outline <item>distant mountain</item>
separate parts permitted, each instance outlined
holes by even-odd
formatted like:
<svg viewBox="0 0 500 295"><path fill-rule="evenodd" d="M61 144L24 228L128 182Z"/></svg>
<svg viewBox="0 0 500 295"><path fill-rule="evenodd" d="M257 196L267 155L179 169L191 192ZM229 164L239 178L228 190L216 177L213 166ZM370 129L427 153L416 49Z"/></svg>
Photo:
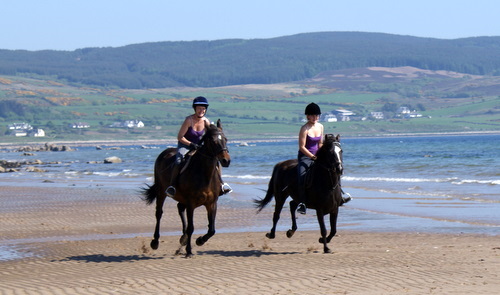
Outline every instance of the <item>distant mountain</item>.
<svg viewBox="0 0 500 295"><path fill-rule="evenodd" d="M377 67L400 67L409 66L427 70L438 70L451 71L474 75L485 75L500 76L500 37L478 37L449 40L375 33L349 32L325 32L321 33L310 33L267 39L232 39L212 41L170 42L145 43L113 48L86 48L73 51L52 51L0 50L0 75L47 76L75 84L114 87L129 89L156 88L179 86L210 87L246 84L268 84L302 80L311 78L323 72L354 68Z"/></svg>

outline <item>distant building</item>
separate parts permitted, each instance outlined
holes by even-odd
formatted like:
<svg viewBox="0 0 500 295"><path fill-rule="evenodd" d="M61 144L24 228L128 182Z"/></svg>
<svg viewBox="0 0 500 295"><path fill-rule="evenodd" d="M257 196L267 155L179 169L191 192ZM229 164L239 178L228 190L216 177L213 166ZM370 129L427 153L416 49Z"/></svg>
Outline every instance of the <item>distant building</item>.
<svg viewBox="0 0 500 295"><path fill-rule="evenodd" d="M119 122L115 122L108 127L112 128L142 128L145 126L143 122L139 120L126 120L128 121Z"/></svg>
<svg viewBox="0 0 500 295"><path fill-rule="evenodd" d="M355 113L349 110L341 109L337 109L339 110L335 110L334 112L336 115L338 121L351 121L351 117L355 115Z"/></svg>
<svg viewBox="0 0 500 295"><path fill-rule="evenodd" d="M323 118L324 121L327 122L337 122L337 118L336 115L332 114L325 114Z"/></svg>
<svg viewBox="0 0 500 295"><path fill-rule="evenodd" d="M22 123L17 123L9 124L8 127L11 130L31 130L34 128L29 124L24 122Z"/></svg>
<svg viewBox="0 0 500 295"><path fill-rule="evenodd" d="M28 133L28 136L39 137L45 137L45 133L43 129L37 128L34 129Z"/></svg>
<svg viewBox="0 0 500 295"><path fill-rule="evenodd" d="M413 111L409 113L404 115L404 118L421 118L422 116L423 115L415 111Z"/></svg>
<svg viewBox="0 0 500 295"><path fill-rule="evenodd" d="M384 115L383 112L371 112L370 115L371 118L378 120L382 120L384 119Z"/></svg>
<svg viewBox="0 0 500 295"><path fill-rule="evenodd" d="M91 128L89 127L91 126L87 123L83 122L78 122L70 124L70 128L79 129Z"/></svg>
<svg viewBox="0 0 500 295"><path fill-rule="evenodd" d="M408 114L411 112L409 108L407 107L399 107L396 113L403 115Z"/></svg>
<svg viewBox="0 0 500 295"><path fill-rule="evenodd" d="M129 120L124 122L127 128L142 128L144 127L144 123L142 121L138 120Z"/></svg>
<svg viewBox="0 0 500 295"><path fill-rule="evenodd" d="M24 137L28 135L27 131L25 130L16 130L12 131L11 135L18 137Z"/></svg>

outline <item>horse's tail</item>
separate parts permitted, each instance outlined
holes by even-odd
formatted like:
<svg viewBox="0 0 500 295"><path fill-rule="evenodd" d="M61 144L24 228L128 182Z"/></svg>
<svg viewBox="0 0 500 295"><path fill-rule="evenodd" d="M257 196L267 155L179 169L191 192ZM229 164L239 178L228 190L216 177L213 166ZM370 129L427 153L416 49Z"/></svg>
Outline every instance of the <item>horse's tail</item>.
<svg viewBox="0 0 500 295"><path fill-rule="evenodd" d="M151 186L146 184L146 187L141 188L142 192L142 199L149 205L153 203L157 197L157 185L156 183L152 185Z"/></svg>
<svg viewBox="0 0 500 295"><path fill-rule="evenodd" d="M259 199L254 199L253 201L255 206L258 210L257 209L257 213L259 212L273 199L274 195L274 188L275 176L277 172L278 166L277 164L273 169L273 173L271 178L269 182L268 189L266 195L263 199L257 200Z"/></svg>

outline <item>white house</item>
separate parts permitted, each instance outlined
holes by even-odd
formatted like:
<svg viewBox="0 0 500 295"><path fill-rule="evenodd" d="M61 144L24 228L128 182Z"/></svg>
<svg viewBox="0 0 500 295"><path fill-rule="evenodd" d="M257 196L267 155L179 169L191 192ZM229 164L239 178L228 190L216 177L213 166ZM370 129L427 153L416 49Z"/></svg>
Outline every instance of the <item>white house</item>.
<svg viewBox="0 0 500 295"><path fill-rule="evenodd" d="M45 133L43 129L37 128L35 129L29 133L28 132L28 136L39 137L45 137Z"/></svg>
<svg viewBox="0 0 500 295"><path fill-rule="evenodd" d="M70 124L70 127L76 129L90 128L90 125L88 123L82 122L78 122Z"/></svg>
<svg viewBox="0 0 500 295"><path fill-rule="evenodd" d="M351 111L343 109L338 109L334 111L335 114L336 112L337 120L342 121L350 121L351 119L350 117L355 115L355 113Z"/></svg>
<svg viewBox="0 0 500 295"><path fill-rule="evenodd" d="M124 122L125 123L125 127L130 128L142 128L144 127L144 123L142 121L138 120L129 120Z"/></svg>
<svg viewBox="0 0 500 295"><path fill-rule="evenodd" d="M409 113L404 115L405 118L421 118L422 116L423 115L415 111L413 111Z"/></svg>
<svg viewBox="0 0 500 295"><path fill-rule="evenodd" d="M323 120L326 122L337 122L337 117L333 114L325 114Z"/></svg>
<svg viewBox="0 0 500 295"><path fill-rule="evenodd" d="M29 124L24 122L22 123L17 123L9 124L8 127L11 130L31 130L34 128Z"/></svg>
<svg viewBox="0 0 500 295"><path fill-rule="evenodd" d="M383 112L371 112L370 115L373 119L381 120L384 119L384 115Z"/></svg>
<svg viewBox="0 0 500 295"><path fill-rule="evenodd" d="M139 120L126 120L128 121L119 122L115 122L108 127L115 128L142 128L145 126L143 122Z"/></svg>
<svg viewBox="0 0 500 295"><path fill-rule="evenodd" d="M397 111L397 113L402 114L402 115L409 114L411 112L409 108L407 107L399 107Z"/></svg>

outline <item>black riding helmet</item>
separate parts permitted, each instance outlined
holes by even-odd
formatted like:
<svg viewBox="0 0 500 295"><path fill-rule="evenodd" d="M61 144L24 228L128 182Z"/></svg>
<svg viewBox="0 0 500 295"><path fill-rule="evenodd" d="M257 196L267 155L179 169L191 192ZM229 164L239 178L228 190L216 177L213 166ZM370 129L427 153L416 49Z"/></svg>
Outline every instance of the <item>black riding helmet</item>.
<svg viewBox="0 0 500 295"><path fill-rule="evenodd" d="M201 96L197 96L199 97L194 98L192 106L194 110L196 107L197 106L203 106L207 108L208 110L209 103L208 105L208 101L205 97Z"/></svg>
<svg viewBox="0 0 500 295"><path fill-rule="evenodd" d="M305 109L305 115L321 115L321 111L319 106L318 105L314 103L311 103L307 105Z"/></svg>

